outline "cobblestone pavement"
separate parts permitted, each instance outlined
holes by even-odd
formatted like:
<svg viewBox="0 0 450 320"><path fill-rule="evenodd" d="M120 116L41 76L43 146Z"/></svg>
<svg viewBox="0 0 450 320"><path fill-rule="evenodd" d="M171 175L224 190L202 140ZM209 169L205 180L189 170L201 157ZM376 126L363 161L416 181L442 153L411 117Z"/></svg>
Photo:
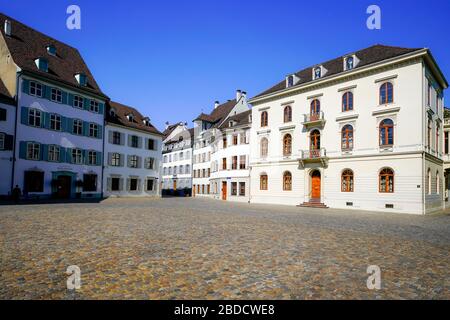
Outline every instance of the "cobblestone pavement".
<svg viewBox="0 0 450 320"><path fill-rule="evenodd" d="M420 216L350 211L224 203L205 199L110 199L98 204L67 204L12 206L0 206L0 299L350 299L450 299L450 214ZM67 276L65 272L69 265L78 265L81 270L82 288L75 292L66 289ZM382 273L382 290L369 291L366 286L368 265L379 265Z"/></svg>

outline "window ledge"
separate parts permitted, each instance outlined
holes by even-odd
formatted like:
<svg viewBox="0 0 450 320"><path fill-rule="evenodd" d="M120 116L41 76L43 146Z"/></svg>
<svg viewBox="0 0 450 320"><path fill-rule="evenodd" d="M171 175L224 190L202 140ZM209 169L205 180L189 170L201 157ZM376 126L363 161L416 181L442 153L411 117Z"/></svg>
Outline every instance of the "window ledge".
<svg viewBox="0 0 450 320"><path fill-rule="evenodd" d="M385 105L381 105L376 107L376 108L380 108L379 109L372 112L372 114L373 116L386 114L391 113L396 113L400 111L400 107L396 106L385 107L387 106Z"/></svg>
<svg viewBox="0 0 450 320"><path fill-rule="evenodd" d="M356 119L360 116L358 115L360 114L352 113L352 111L348 111L346 112L342 112L342 116L337 117L336 120L338 122L350 120ZM347 113L349 114L346 114Z"/></svg>

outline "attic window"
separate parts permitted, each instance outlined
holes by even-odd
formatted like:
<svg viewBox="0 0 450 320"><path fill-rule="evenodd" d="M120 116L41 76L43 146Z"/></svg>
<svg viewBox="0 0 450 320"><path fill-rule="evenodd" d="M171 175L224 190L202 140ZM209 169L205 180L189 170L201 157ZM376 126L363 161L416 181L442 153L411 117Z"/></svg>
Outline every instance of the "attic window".
<svg viewBox="0 0 450 320"><path fill-rule="evenodd" d="M47 46L47 50L48 54L53 55L51 56L56 56L56 47L52 45L48 45L50 46Z"/></svg>
<svg viewBox="0 0 450 320"><path fill-rule="evenodd" d="M86 75L82 73L79 73L75 75L75 77L77 81L80 86L87 86L87 77Z"/></svg>
<svg viewBox="0 0 450 320"><path fill-rule="evenodd" d="M110 111L110 115L111 117L115 117L116 115L116 113L114 109L111 109Z"/></svg>
<svg viewBox="0 0 450 320"><path fill-rule="evenodd" d="M344 57L344 70L346 71L354 69L358 64L359 63L359 59L354 55L350 55L352 56L348 56Z"/></svg>
<svg viewBox="0 0 450 320"><path fill-rule="evenodd" d="M127 118L129 122L133 122L134 120L134 116L132 114L128 114L130 115L127 115Z"/></svg>
<svg viewBox="0 0 450 320"><path fill-rule="evenodd" d="M317 79L321 78L322 76L322 69L320 66L313 69L313 76L314 80Z"/></svg>
<svg viewBox="0 0 450 320"><path fill-rule="evenodd" d="M144 119L143 122L144 125L148 127L150 127L150 123L149 119Z"/></svg>
<svg viewBox="0 0 450 320"><path fill-rule="evenodd" d="M233 127L234 123L233 121L229 121L229 127Z"/></svg>
<svg viewBox="0 0 450 320"><path fill-rule="evenodd" d="M48 72L48 61L45 59L43 58L39 58L35 60L36 65L39 70L46 72Z"/></svg>

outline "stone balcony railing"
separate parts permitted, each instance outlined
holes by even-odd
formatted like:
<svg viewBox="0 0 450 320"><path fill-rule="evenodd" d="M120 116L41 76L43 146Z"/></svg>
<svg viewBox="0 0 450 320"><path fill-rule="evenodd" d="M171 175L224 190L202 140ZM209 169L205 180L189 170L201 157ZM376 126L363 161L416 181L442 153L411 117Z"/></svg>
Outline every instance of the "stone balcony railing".
<svg viewBox="0 0 450 320"><path fill-rule="evenodd" d="M311 125L315 125L319 124L323 125L325 122L324 112L322 111L318 113L312 113L304 114L304 119L303 124L306 126Z"/></svg>

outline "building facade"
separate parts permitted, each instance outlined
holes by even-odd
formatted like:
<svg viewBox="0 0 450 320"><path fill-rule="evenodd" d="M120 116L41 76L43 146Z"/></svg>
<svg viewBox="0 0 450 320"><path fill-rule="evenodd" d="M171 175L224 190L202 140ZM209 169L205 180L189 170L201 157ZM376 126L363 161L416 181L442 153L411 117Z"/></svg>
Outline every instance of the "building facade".
<svg viewBox="0 0 450 320"><path fill-rule="evenodd" d="M157 197L161 195L160 185L161 177L161 164L162 134L151 123L149 118L145 117L134 108L115 102L110 101L107 106L105 138L104 186L103 187L105 197L146 197L150 196Z"/></svg>
<svg viewBox="0 0 450 320"><path fill-rule="evenodd" d="M12 180L13 162L14 156L13 152L14 148L15 124L16 108L14 100L0 79L0 165L2 178L0 181L0 197L6 197L11 194L13 181Z"/></svg>
<svg viewBox="0 0 450 320"><path fill-rule="evenodd" d="M245 92L238 90L236 93L236 98L223 104L216 102L213 111L209 114L200 114L194 121L193 181L193 194L196 196L206 196L225 200L229 199L238 200L243 200L247 198L242 191L241 196L234 186L241 186L242 190L249 188L247 183L244 189L241 184L245 182L245 170L233 169L237 163L233 164L233 160L237 156L246 156L245 143L241 145L242 151L238 146L228 149L228 137L232 145L234 139L231 132L243 132L242 137L245 133L244 127L247 125L242 123L243 128L239 127L239 121L243 121L237 116L248 111L249 109ZM224 161L219 164L221 170L216 166L219 161ZM228 121L226 120L231 117L236 117ZM228 127L231 121L233 127ZM215 154L214 159L212 157L213 150ZM214 168L214 177L212 177L212 171ZM236 153L239 149L240 154ZM237 140L240 142L244 140Z"/></svg>
<svg viewBox="0 0 450 320"><path fill-rule="evenodd" d="M178 196L192 196L192 163L193 145L194 141L193 137L194 133L194 129L189 129L185 123L179 123L178 125L168 126L164 142L163 151L163 194Z"/></svg>
<svg viewBox="0 0 450 320"><path fill-rule="evenodd" d="M251 136L251 202L356 209L422 214L442 209L444 197L443 186L443 153L441 140L443 124L443 93L448 84L428 49L408 49L376 45L309 68L288 76L281 82L250 100L253 106Z"/></svg>
<svg viewBox="0 0 450 320"><path fill-rule="evenodd" d="M14 185L18 185L23 191L25 197L45 198L49 197L66 198L99 198L102 194L102 174L104 107L107 96L103 94L83 59L77 50L1 14L0 22L4 27L0 38L1 56L0 76L6 88L17 99L16 131L14 157Z"/></svg>

